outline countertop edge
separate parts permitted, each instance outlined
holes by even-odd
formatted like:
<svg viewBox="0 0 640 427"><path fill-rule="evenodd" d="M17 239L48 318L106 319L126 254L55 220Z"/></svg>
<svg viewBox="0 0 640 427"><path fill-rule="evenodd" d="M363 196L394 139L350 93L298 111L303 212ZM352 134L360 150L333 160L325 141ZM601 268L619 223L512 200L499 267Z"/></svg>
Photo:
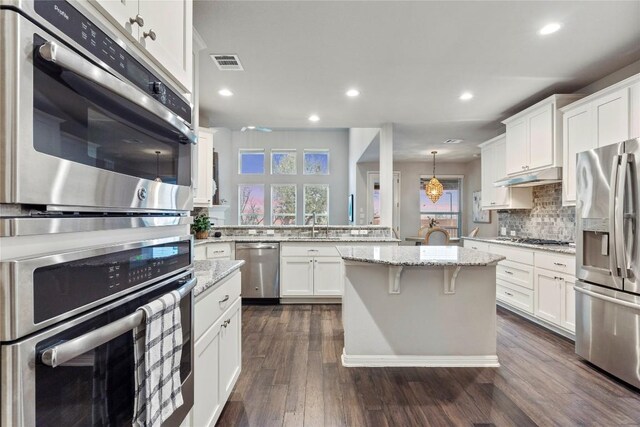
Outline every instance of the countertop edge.
<svg viewBox="0 0 640 427"><path fill-rule="evenodd" d="M203 284L198 283L194 288L194 299L196 299L205 292L210 290L218 286L221 281L229 276L234 272L238 270L245 264L245 260L233 260L229 261L224 261L232 263L228 268L222 271L214 277ZM213 261L212 259L211 263L216 263L220 261Z"/></svg>
<svg viewBox="0 0 640 427"><path fill-rule="evenodd" d="M576 255L576 248L569 246L560 246L562 247L555 246L551 247L543 245L535 245L531 244L507 241L503 241L494 239L478 237L470 237L463 236L461 239L474 241L491 244L498 244L506 246L517 247L527 249L539 250L543 251L563 254L570 255Z"/></svg>
<svg viewBox="0 0 640 427"><path fill-rule="evenodd" d="M478 267L495 266L499 262L507 258L499 255L497 260L487 263L459 262L443 262L439 261L414 263L410 262L397 262L382 260L377 260L368 258L364 258L345 256L341 256L343 260L348 261L365 263L383 265L392 266L415 267Z"/></svg>

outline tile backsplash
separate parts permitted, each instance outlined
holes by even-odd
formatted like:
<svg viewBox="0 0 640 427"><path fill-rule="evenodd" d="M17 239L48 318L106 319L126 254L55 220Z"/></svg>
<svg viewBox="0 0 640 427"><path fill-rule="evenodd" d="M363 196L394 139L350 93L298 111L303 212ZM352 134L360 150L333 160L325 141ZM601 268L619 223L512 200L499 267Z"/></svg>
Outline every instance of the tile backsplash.
<svg viewBox="0 0 640 427"><path fill-rule="evenodd" d="M498 228L506 227L508 236L514 230L517 236L521 237L575 241L575 208L571 206L562 207L562 183L533 187L533 208L529 210L514 210L498 211Z"/></svg>

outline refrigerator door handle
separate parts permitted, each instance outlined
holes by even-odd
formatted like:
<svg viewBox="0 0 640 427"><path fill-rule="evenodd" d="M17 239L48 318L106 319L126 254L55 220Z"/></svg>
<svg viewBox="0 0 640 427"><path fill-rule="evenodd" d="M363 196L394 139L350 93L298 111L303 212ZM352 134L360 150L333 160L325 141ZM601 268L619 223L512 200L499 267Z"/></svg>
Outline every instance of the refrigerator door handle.
<svg viewBox="0 0 640 427"><path fill-rule="evenodd" d="M610 180L609 205L609 263L611 274L616 277L620 274L618 268L617 246L616 223L616 205L618 193L618 181L620 165L620 156L616 155L613 159L613 165Z"/></svg>
<svg viewBox="0 0 640 427"><path fill-rule="evenodd" d="M625 239L624 233L625 217L624 218L626 197L625 185L629 168L629 154L625 153L620 156L620 161L615 192L616 203L614 207L615 212L614 217L614 226L615 244L616 248L615 253L616 263L620 277L624 278L628 278L627 259Z"/></svg>

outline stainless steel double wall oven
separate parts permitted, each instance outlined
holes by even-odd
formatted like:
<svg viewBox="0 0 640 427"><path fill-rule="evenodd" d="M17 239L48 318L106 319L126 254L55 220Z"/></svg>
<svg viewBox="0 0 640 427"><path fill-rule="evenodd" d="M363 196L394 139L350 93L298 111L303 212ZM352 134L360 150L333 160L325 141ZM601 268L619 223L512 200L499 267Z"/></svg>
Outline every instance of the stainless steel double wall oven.
<svg viewBox="0 0 640 427"><path fill-rule="evenodd" d="M132 330L141 320L137 308L171 290L180 290L184 347L180 367L185 402L164 425L180 425L193 405L193 244L189 231L191 203L191 153L196 137L191 127L191 104L163 75L134 53L129 42L120 38L94 16L89 4L72 1L0 0L0 21L3 32L0 42L0 323L0 427L38 425L117 426L131 425L133 417L134 383Z"/></svg>

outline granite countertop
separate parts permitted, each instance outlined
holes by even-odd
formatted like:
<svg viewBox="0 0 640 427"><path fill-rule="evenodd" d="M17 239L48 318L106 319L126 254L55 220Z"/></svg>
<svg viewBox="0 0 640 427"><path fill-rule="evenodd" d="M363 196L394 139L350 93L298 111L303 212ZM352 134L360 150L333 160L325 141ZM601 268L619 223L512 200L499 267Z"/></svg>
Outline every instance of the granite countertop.
<svg viewBox="0 0 640 427"><path fill-rule="evenodd" d="M207 239L198 239L194 240L194 246L210 243L235 242L241 243L262 242L312 242L316 243L327 242L375 242L373 243L386 242L395 243L400 242L400 239L385 237L348 236L340 237L331 237L327 238L323 237L317 238L310 237L287 236L266 236L224 236L219 238L211 237Z"/></svg>
<svg viewBox="0 0 640 427"><path fill-rule="evenodd" d="M198 297L200 294L214 286L221 280L240 268L246 261L241 260L195 260L195 276L197 279L197 283L194 289L194 297Z"/></svg>
<svg viewBox="0 0 640 427"><path fill-rule="evenodd" d="M540 245L524 243L515 242L506 240L501 240L494 237L490 238L476 237L462 237L463 239L488 243L519 247L540 250L552 252L561 253L571 255L575 255L576 251L575 247L566 245Z"/></svg>
<svg viewBox="0 0 640 427"><path fill-rule="evenodd" d="M375 246L368 247L364 246L337 246L341 257L345 260L397 266L483 266L494 265L498 262L506 257L456 246L385 246L381 247Z"/></svg>

